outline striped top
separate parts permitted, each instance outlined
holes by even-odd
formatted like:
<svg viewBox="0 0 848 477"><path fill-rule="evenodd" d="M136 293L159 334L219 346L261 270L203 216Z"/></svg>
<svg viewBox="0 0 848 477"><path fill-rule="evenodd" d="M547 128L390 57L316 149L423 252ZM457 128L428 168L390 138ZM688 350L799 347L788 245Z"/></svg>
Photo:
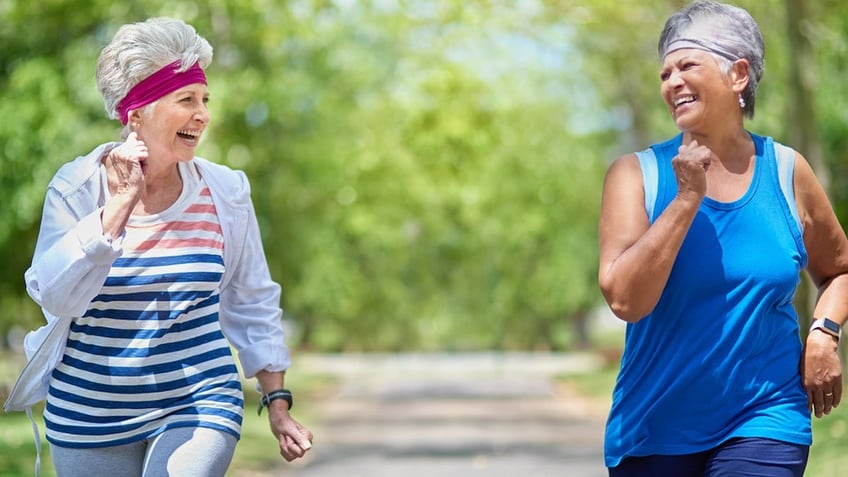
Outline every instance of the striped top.
<svg viewBox="0 0 848 477"><path fill-rule="evenodd" d="M48 442L65 447L88 448L120 445L149 438L172 427L209 427L240 436L243 400L239 376L231 351L218 322L219 285L223 271L223 236L209 189L190 164L179 163L184 189L177 201L167 210L152 216L132 216L127 224L122 256L116 260L100 293L91 303L87 312L72 323L64 357L52 374L44 415Z"/></svg>

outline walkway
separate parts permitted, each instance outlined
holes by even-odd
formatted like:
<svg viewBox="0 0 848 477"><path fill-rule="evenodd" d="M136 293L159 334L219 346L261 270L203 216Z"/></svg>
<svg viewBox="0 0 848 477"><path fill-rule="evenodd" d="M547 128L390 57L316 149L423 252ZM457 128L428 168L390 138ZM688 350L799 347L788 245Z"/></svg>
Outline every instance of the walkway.
<svg viewBox="0 0 848 477"><path fill-rule="evenodd" d="M303 356L298 358L298 367L313 372L335 373L344 378L336 394L324 402L311 404L321 407L322 422L315 428L316 446L302 462L283 465L274 475L289 477L464 477L475 476L498 477L545 477L549 476L600 477L607 475L602 461L603 403L589 403L572 395L551 378L564 373L589 370L600 364L593 355L504 354L422 354L418 355L336 356Z"/></svg>

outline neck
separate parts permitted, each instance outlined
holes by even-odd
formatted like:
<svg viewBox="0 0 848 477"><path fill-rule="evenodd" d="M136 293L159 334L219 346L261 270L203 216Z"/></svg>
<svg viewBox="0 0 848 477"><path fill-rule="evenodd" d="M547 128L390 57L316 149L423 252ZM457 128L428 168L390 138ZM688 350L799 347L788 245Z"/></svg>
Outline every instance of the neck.
<svg viewBox="0 0 848 477"><path fill-rule="evenodd" d="M145 190L133 213L137 215L146 215L155 214L164 211L176 202L182 192L183 182L178 169L178 163L171 163L161 170L157 170L153 168L149 169L145 175Z"/></svg>
<svg viewBox="0 0 848 477"><path fill-rule="evenodd" d="M181 190L182 184L182 179L179 172L178 163L172 163L156 168L155 163L151 164L148 160L148 165L145 174L145 187L146 195L172 190Z"/></svg>
<svg viewBox="0 0 848 477"><path fill-rule="evenodd" d="M683 137L683 143L687 144L693 141L710 149L720 160L726 169L732 169L736 165L740 163L747 164L754 153L754 144L749 133L741 124L726 128L720 128L714 131L705 133L701 132L684 132Z"/></svg>

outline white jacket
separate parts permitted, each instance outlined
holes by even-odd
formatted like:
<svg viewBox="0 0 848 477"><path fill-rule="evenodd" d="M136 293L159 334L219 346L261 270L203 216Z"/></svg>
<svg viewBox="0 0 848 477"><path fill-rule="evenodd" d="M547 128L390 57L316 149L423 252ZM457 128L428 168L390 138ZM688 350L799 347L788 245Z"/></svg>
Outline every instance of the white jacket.
<svg viewBox="0 0 848 477"><path fill-rule="evenodd" d="M106 152L120 144L114 142L101 145L90 153L62 166L48 186L41 226L32 264L25 274L27 292L42 309L48 324L27 334L23 343L29 361L36 356L41 363L15 386L28 395L19 397L15 407L22 409L44 399L47 393L50 374L62 357L69 326L74 317L82 315L103 285L113 263L122 253L120 237L113 240L103 233L100 214L105 202L104 185L100 170L101 159ZM224 272L221 285L219 318L223 333L237 352L245 377L252 377L261 370L284 371L290 366L290 358L281 321L280 286L271 279L250 194L249 183L244 173L197 157L192 160L210 188L224 237ZM44 343L52 330L54 334L49 343Z"/></svg>

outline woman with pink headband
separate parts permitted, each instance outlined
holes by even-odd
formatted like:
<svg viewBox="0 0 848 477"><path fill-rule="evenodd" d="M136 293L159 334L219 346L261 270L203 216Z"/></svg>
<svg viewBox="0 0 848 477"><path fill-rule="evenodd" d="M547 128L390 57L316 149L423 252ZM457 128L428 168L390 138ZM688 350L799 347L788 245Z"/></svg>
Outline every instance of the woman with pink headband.
<svg viewBox="0 0 848 477"><path fill-rule="evenodd" d="M842 326L848 319L848 240L807 160L793 149L745 129L744 119L754 115L755 92L764 70L764 44L760 29L747 11L731 5L698 0L670 16L659 39L660 92L680 135L614 161L608 169L603 190L599 230L601 290L612 311L627 324L624 350L606 428L605 461L610 477L736 476L799 477L805 472L811 440L811 412L821 418L839 404L842 396L842 370L837 349ZM802 335L792 300L804 269L818 290L812 327Z"/></svg>
<svg viewBox="0 0 848 477"><path fill-rule="evenodd" d="M122 121L124 142L109 142L62 166L48 186L41 227L31 267L25 273L27 291L43 310L49 324L29 334L24 344L33 367L26 369L6 407L20 410L46 398L44 421L57 476L224 476L242 428L243 398L240 376L230 349L235 349L246 378L256 377L261 396L260 414L265 407L283 458L295 460L311 448L312 433L291 417L292 393L284 387L284 377L290 361L281 320L280 286L272 280L265 259L246 175L195 156L195 150L210 121L205 70L212 58L212 47L190 26L178 20L158 18L121 27L97 60L97 84L110 117Z"/></svg>

